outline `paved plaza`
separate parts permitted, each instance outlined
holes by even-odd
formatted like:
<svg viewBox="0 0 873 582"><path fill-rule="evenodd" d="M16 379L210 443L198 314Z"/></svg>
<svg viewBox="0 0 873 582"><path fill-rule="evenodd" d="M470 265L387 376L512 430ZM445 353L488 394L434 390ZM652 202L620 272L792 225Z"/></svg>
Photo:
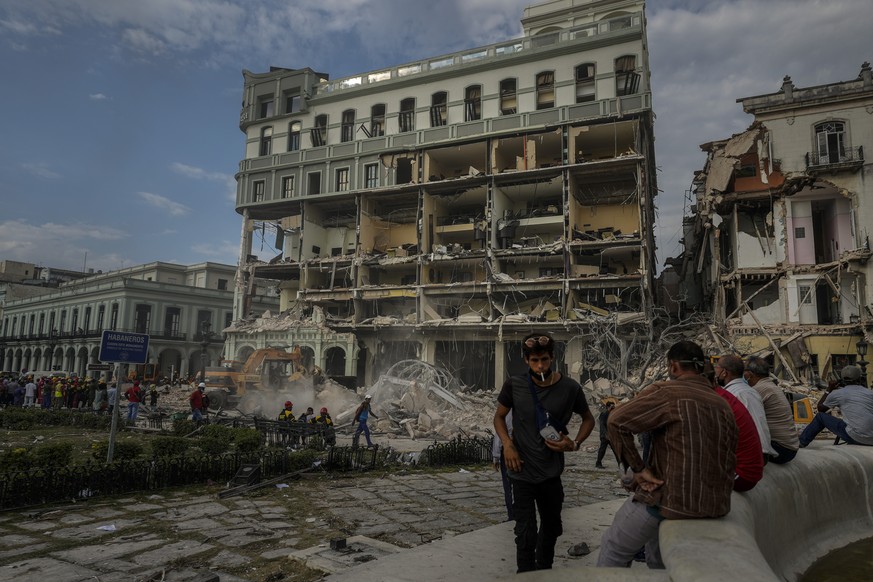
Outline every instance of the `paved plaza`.
<svg viewBox="0 0 873 582"><path fill-rule="evenodd" d="M499 474L484 465L424 472L410 467L362 474L318 474L221 501L216 495L224 488L217 484L130 495L124 497L54 505L0 514L0 581L115 581L186 580L195 581L282 580L291 571L297 580L319 579L321 572L339 573L384 556L495 525L507 520ZM566 455L565 509L623 498L613 459L604 470L594 468L596 432L581 452ZM510 541L496 547L505 572L511 572L514 559L510 524L504 524L499 534ZM578 540L565 536L559 541L558 552L566 558L566 549ZM345 539L348 547L343 552L331 552L331 540Z"/></svg>

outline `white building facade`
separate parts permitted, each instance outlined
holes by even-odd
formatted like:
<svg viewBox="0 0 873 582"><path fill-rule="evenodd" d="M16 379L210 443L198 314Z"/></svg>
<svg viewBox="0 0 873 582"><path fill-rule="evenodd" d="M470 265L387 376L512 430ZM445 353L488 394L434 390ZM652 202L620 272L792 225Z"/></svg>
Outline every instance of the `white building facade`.
<svg viewBox="0 0 873 582"><path fill-rule="evenodd" d="M260 75L246 71L240 127L245 134L245 156L238 171L237 211L244 218L235 320L245 311L247 281L256 276L280 280L282 316L271 322L245 322L228 331L228 354L241 361L254 349L271 344L299 345L324 372L368 384L396 360L415 358L453 370L466 385L497 386L521 359L503 345L533 330L553 331L568 353L583 348L589 317L614 317L640 321L651 304L655 180L649 67L643 2L558 0L525 9L522 38L335 80L310 69L273 69ZM266 232L275 237L276 258L261 262L251 255L253 235Z"/></svg>

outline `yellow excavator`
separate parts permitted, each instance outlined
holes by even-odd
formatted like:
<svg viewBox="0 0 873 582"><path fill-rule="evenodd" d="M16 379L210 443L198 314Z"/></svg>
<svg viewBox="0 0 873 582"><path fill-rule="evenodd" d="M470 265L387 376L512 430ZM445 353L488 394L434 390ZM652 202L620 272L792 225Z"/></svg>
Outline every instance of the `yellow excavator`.
<svg viewBox="0 0 873 582"><path fill-rule="evenodd" d="M310 378L317 383L321 377L321 372L316 368L311 371L306 369L303 363L303 355L298 345L290 351L277 347L264 348L253 351L246 361L224 360L219 367L206 367L205 380L210 408L236 408L246 414L256 414L260 412L266 396L268 401L274 400L274 396L287 390L296 383L303 382Z"/></svg>

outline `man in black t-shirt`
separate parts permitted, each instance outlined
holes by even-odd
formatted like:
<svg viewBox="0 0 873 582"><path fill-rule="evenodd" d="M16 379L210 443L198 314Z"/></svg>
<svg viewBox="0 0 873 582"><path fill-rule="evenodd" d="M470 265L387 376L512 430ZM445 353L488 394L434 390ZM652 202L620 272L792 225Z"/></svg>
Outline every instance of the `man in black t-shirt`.
<svg viewBox="0 0 873 582"><path fill-rule="evenodd" d="M522 340L522 354L530 369L526 374L508 379L502 387L494 420L495 430L503 445L504 457L512 485L518 572L552 568L556 540L562 533L561 513L564 495L560 477L564 468L563 452L576 451L593 430L595 422L580 384L551 369L554 356L554 340L548 334L532 333ZM575 439L570 439L567 426L574 412L583 418ZM511 410L513 414L513 436L509 437L505 419ZM537 510L541 524L537 530Z"/></svg>

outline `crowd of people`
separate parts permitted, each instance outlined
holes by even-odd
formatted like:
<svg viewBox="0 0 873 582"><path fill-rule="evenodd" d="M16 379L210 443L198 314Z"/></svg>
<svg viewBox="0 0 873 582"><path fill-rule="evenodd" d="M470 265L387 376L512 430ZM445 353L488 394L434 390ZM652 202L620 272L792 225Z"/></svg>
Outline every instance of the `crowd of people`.
<svg viewBox="0 0 873 582"><path fill-rule="evenodd" d="M605 402L599 416L600 445L595 466L602 469L606 450L611 447L623 477L622 482L631 493L602 537L597 566L627 567L636 559L645 561L650 568L663 568L658 541L659 525L666 519L720 518L730 511L731 493L752 490L764 475L766 465L788 464L825 428L848 444L873 446L873 392L860 384L861 368L851 365L841 368L841 382L832 382L810 424L798 435L790 402L771 376L768 364L763 358L725 354L712 365L699 345L688 340L675 343L666 354L669 380L653 383L626 403ZM495 417L494 463L503 474L508 517L515 522L517 572L552 568L556 540L562 533L562 521L564 453L578 450L596 424L580 384L554 370L554 340L547 334L535 333L525 337L520 348L529 371L507 380L500 391ZM566 427L574 413L582 418L574 438ZM840 407L842 419L828 414L831 407Z"/></svg>
<svg viewBox="0 0 873 582"><path fill-rule="evenodd" d="M334 422L327 408L323 406L317 415L312 407L307 407L306 411L296 416L293 410L293 404L290 400L285 402L283 407L278 416L277 420L286 426L290 444L295 445L299 443L305 445L308 437L319 433L325 440L325 444L333 447L336 443L336 436L334 430Z"/></svg>

